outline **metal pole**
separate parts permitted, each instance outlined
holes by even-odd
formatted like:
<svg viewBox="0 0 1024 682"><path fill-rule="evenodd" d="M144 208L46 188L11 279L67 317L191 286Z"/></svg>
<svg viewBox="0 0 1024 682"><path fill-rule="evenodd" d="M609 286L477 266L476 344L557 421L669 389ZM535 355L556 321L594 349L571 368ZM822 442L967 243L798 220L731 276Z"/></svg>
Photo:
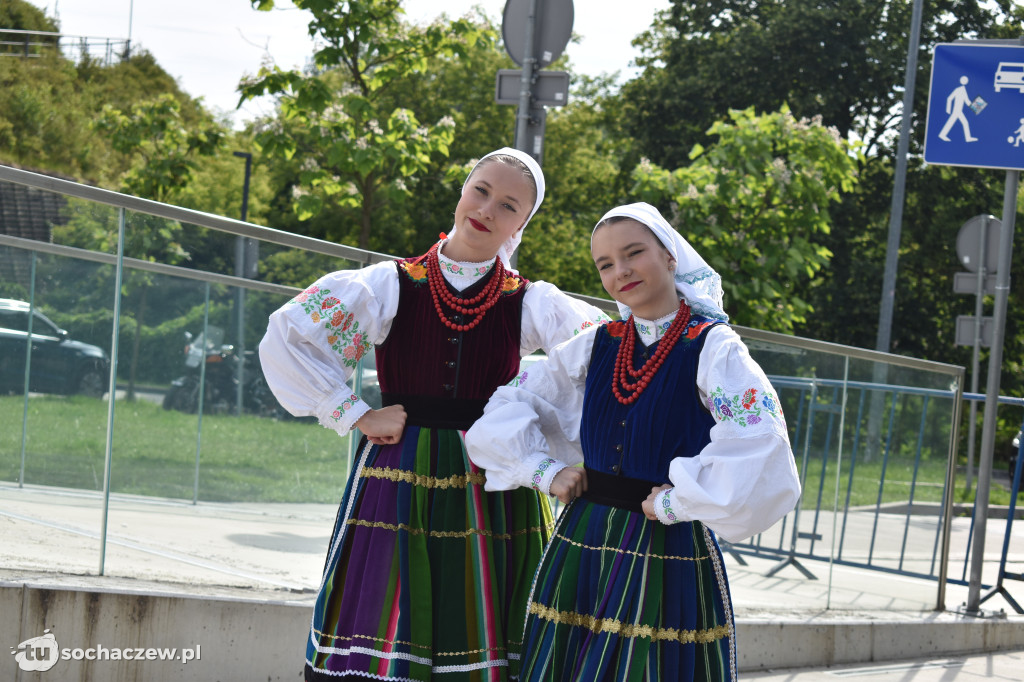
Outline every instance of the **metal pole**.
<svg viewBox="0 0 1024 682"><path fill-rule="evenodd" d="M840 481L842 477L842 459L845 428L845 415L847 406L850 358L846 355L844 362L843 380L839 426L839 431L833 509L832 540L829 556L828 584L826 602L826 610L831 609L831 599L833 580L833 574L836 551L836 543L839 536L837 530L839 513Z"/></svg>
<svg viewBox="0 0 1024 682"><path fill-rule="evenodd" d="M210 283L206 281L205 290L204 315L203 330L202 334L203 342L201 351L202 355L200 362L199 394L197 402L197 410L198 414L197 427L193 505L197 505L199 484L200 461L205 385L205 375L207 347L209 343L209 332L208 328L210 296Z"/></svg>
<svg viewBox="0 0 1024 682"><path fill-rule="evenodd" d="M531 92L536 61L534 54L534 35L540 0L530 0L527 20L524 55L522 64L519 99L516 118L516 125L514 147L518 150L530 154L531 146L528 137L532 93ZM518 252L511 254L510 263L513 269L517 267Z"/></svg>
<svg viewBox="0 0 1024 682"><path fill-rule="evenodd" d="M129 5L129 18L128 35L126 43L125 52L125 59L130 58L131 40L132 34L133 14L133 10L134 0L130 0Z"/></svg>
<svg viewBox="0 0 1024 682"><path fill-rule="evenodd" d="M876 343L876 350L888 353L891 347L891 336L900 240L905 199L905 183L911 128L922 10L922 0L914 0L912 15L910 38L907 55L902 114L896 161L894 188L891 203L885 266L883 278ZM872 461L880 448L881 424L884 395L877 391L872 397L869 415L866 461ZM874 363L873 380L876 384L888 383L888 364Z"/></svg>
<svg viewBox="0 0 1024 682"><path fill-rule="evenodd" d="M99 575L104 575L109 507L114 416L115 408L117 363L119 348L119 338L121 299L124 266L125 210L122 206L119 210L119 228L117 262L115 273L114 308L109 387L107 430L105 449L105 461L103 491L104 497L101 528L101 543Z"/></svg>
<svg viewBox="0 0 1024 682"><path fill-rule="evenodd" d="M19 488L24 488L24 482L27 442L27 422L30 385L32 339L33 330L36 265L37 254L33 251L30 268L30 280L29 311L26 332L26 344L24 382L24 393L23 416L21 447L21 461L19 477Z"/></svg>
<svg viewBox="0 0 1024 682"><path fill-rule="evenodd" d="M952 407L954 411L948 449L949 454L945 479L942 512L940 563L939 569L937 598L935 610L940 611L945 610L946 587L948 574L950 547L951 527L954 493L957 445L959 437L959 427L963 397L964 376L962 368L956 380L956 394Z"/></svg>
<svg viewBox="0 0 1024 682"><path fill-rule="evenodd" d="M987 273L986 263L987 259L987 234L990 223L991 216L986 216L980 234L980 262L978 270L978 280L976 288L975 323L975 330L972 363L971 393L978 393L978 377L980 370L980 349L981 345L984 286ZM971 400L968 440L968 453L965 486L965 491L969 493L972 486L972 472L975 447L977 401Z"/></svg>
<svg viewBox="0 0 1024 682"><path fill-rule="evenodd" d="M536 60L533 55L534 49L534 36L537 12L540 0L530 0L527 21L524 56L522 65L519 101L517 112L517 126L515 134L515 148L526 153L530 153L527 137L530 109L531 90Z"/></svg>
<svg viewBox="0 0 1024 682"><path fill-rule="evenodd" d="M919 49L922 8L922 0L914 0L910 41L908 49L903 101L901 127L896 160L895 182L891 205L889 228L876 346L876 350L886 352L890 351L892 319L893 315L898 258L905 194L906 169L913 110L913 101L916 77L917 55Z"/></svg>
<svg viewBox="0 0 1024 682"><path fill-rule="evenodd" d="M1003 345L1009 288L1018 186L1020 171L1010 170L1006 173L1000 241L999 258L996 272L995 301L993 317L993 340L988 363L988 377L975 507L977 523L976 540L973 548L966 613L975 613L979 612L983 562L993 458Z"/></svg>
<svg viewBox="0 0 1024 682"><path fill-rule="evenodd" d="M245 323L245 291L244 287L238 287L236 295L237 341L236 361L237 360L236 414L240 416L243 412L245 361L244 327ZM251 174L252 154L247 152L234 151L234 156L245 159L245 171L240 219L244 222L247 220L247 211L249 188ZM236 240L235 276L245 278L247 269L246 256L246 238L241 235L237 235Z"/></svg>

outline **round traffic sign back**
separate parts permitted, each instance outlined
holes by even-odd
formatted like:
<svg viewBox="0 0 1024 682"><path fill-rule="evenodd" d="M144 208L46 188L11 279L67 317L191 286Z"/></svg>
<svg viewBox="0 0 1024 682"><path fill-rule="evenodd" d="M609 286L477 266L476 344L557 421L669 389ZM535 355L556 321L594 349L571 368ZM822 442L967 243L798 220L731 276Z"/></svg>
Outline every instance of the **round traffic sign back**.
<svg viewBox="0 0 1024 682"><path fill-rule="evenodd" d="M977 272L982 264L981 242L982 230L985 230L985 252L984 265L988 274L993 274L997 272L998 268L1001 221L993 216L989 215L979 215L973 217L963 224L958 233L956 245L958 260L966 269L972 272Z"/></svg>
<svg viewBox="0 0 1024 682"><path fill-rule="evenodd" d="M554 61L562 54L571 36L574 17L574 9L572 0L535 0L537 9L534 21L534 27L532 56L538 68L542 68ZM527 28L529 16L530 0L508 0L505 6L503 15L502 34L506 50L510 56L521 67L525 59Z"/></svg>

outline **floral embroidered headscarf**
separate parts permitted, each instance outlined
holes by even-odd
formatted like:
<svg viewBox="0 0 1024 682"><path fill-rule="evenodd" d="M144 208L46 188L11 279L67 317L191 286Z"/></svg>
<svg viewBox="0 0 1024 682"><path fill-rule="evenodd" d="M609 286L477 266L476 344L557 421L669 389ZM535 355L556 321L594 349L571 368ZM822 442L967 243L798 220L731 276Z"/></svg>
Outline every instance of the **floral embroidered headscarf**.
<svg viewBox="0 0 1024 682"><path fill-rule="evenodd" d="M617 207L607 212L600 220L595 228L611 217L624 217L632 219L648 227L676 261L675 286L678 293L694 312L703 316L724 321L729 319L723 308L723 292L720 277L682 236L669 224L655 207L647 203L640 202ZM631 313L628 306L617 303L622 319L627 319Z"/></svg>

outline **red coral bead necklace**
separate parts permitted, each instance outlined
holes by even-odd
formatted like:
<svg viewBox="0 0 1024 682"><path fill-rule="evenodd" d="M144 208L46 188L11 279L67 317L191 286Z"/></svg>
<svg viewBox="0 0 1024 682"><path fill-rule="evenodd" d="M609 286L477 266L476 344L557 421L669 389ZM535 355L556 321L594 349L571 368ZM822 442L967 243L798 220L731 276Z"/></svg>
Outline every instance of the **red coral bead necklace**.
<svg viewBox="0 0 1024 682"><path fill-rule="evenodd" d="M637 336L635 321L632 315L628 318L626 334L618 349L612 379L612 390L617 400L624 405L632 404L648 386L689 323L691 312L689 306L682 300L678 313L667 331L660 341L654 354L637 370L633 369L632 362ZM625 397L623 391L630 392ZM631 382L630 377L637 380Z"/></svg>
<svg viewBox="0 0 1024 682"><path fill-rule="evenodd" d="M482 291L472 298L460 299L449 290L441 270L438 252L440 244L436 244L427 253L426 262L428 283L435 308L442 322L452 330L463 332L474 328L480 323L485 315L499 300L506 275L506 271L500 258L495 258L494 274ZM468 324L458 324L450 320L442 307L442 301L448 308L465 315L477 316Z"/></svg>

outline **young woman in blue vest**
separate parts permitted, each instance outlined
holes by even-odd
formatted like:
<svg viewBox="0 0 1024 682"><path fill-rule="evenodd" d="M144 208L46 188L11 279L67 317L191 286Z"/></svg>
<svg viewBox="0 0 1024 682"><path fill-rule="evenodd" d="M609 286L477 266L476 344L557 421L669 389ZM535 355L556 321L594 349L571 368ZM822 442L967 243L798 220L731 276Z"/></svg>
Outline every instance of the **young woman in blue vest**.
<svg viewBox="0 0 1024 682"><path fill-rule="evenodd" d="M775 391L734 330L726 324L720 278L652 206L640 203L614 208L597 224L592 236L592 254L606 291L617 301L624 321L610 323L560 345L518 385L499 388L466 438L472 460L486 471L488 490L537 489L567 502L539 567L527 609L521 680L575 681L735 680L737 674L733 617L727 578L715 534L734 542L766 529L792 509L799 495L799 482L784 420Z"/></svg>
<svg viewBox="0 0 1024 682"><path fill-rule="evenodd" d="M277 398L292 414L317 416L322 425L344 435L356 426L367 436L341 501L307 643L306 680L505 680L516 674L529 584L553 524L547 501L535 491L485 492L483 472L467 459L462 435L481 414L490 393L516 376L521 356L555 345L608 318L597 309L569 297L545 282L530 282L513 271L508 260L544 197L544 178L532 157L507 147L481 158L465 182L450 233L424 255L326 275L272 315L260 351L264 372ZM384 408L373 411L345 385L360 358L374 349Z"/></svg>

